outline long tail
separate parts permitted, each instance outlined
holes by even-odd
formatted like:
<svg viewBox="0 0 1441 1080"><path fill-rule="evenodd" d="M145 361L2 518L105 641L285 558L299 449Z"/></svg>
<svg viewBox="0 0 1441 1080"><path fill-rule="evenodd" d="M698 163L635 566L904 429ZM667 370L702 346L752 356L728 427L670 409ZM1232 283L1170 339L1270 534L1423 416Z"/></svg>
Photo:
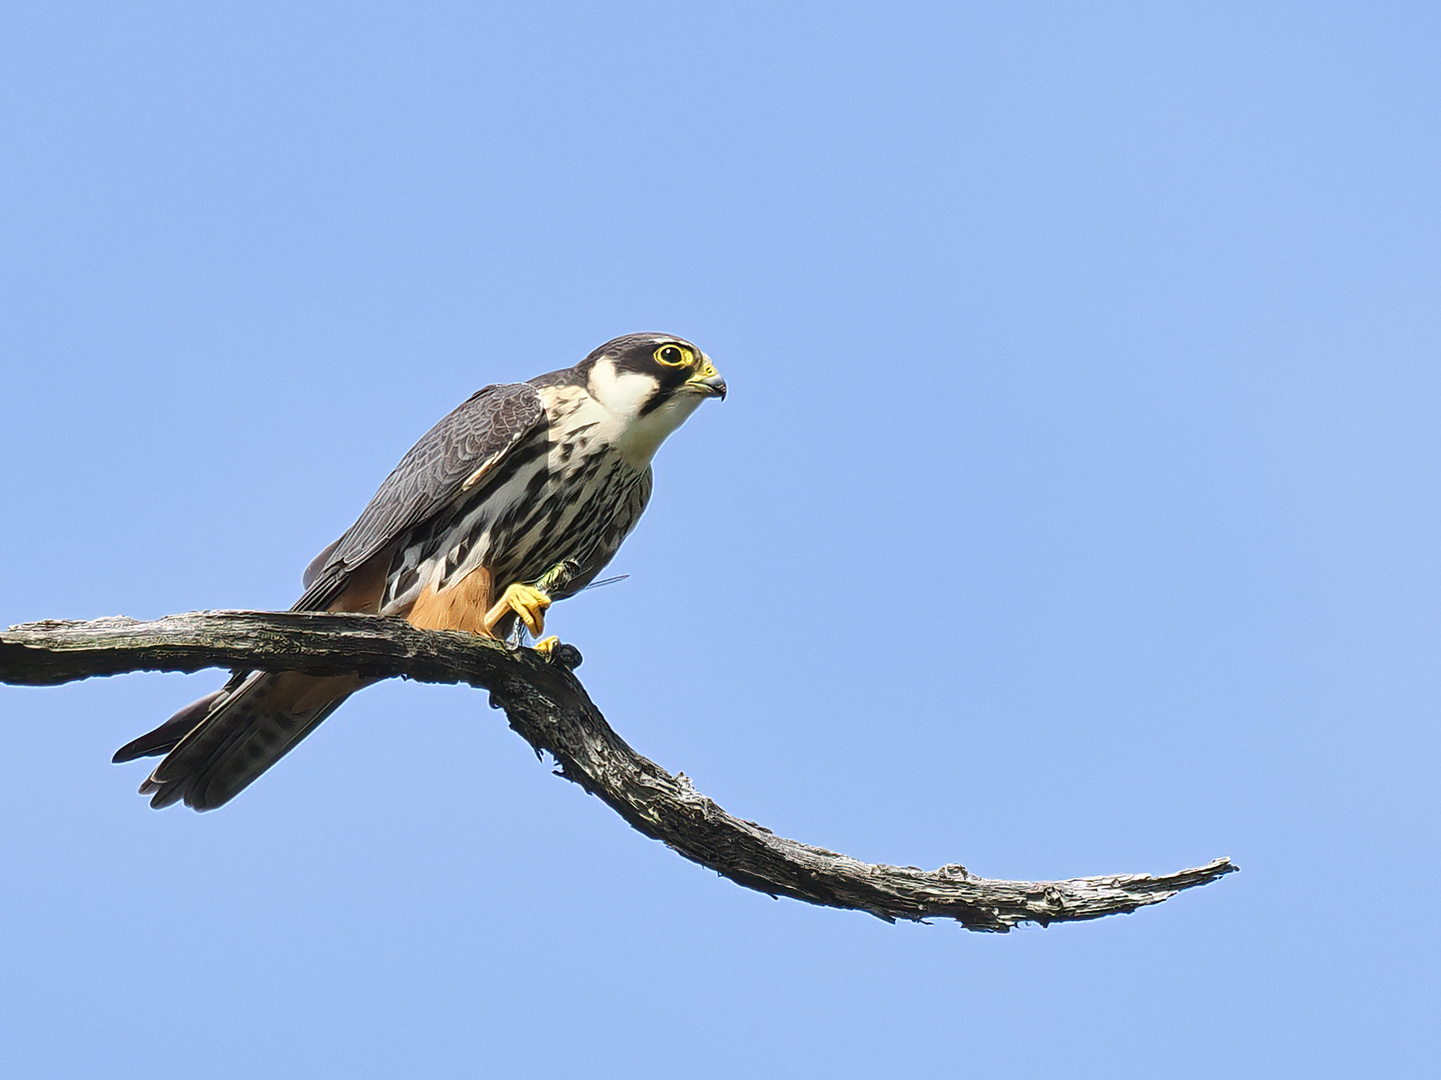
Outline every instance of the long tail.
<svg viewBox="0 0 1441 1080"><path fill-rule="evenodd" d="M155 730L122 747L114 756L116 763L159 754L167 754L139 790L152 796L151 805L160 809L182 800L197 810L215 809L231 799L293 748L350 695L372 681L355 676L317 677L291 672L272 674L254 672L235 678L227 686L187 706Z"/></svg>

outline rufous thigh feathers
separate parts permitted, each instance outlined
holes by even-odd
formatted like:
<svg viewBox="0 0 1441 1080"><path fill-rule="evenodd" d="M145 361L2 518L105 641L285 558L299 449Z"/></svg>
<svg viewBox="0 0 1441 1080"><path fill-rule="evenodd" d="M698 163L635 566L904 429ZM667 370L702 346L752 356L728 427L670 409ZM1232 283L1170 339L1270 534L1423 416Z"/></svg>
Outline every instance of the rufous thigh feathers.
<svg viewBox="0 0 1441 1080"><path fill-rule="evenodd" d="M458 580L450 582L442 590L436 591L432 582L423 589L405 617L413 625L422 629L462 630L489 636L483 624L491 603L491 574L485 567L478 567Z"/></svg>

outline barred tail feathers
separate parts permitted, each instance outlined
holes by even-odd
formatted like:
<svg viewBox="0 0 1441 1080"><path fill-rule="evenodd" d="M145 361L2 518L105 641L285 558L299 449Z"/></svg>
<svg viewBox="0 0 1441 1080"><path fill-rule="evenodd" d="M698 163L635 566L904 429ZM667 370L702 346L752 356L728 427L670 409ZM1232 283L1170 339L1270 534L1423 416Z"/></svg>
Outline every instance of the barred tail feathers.
<svg viewBox="0 0 1441 1080"><path fill-rule="evenodd" d="M231 799L284 756L353 693L373 681L352 675L324 677L287 673L252 673L232 689L228 687L183 709L155 731L132 742L116 754L119 761L169 751L139 790L152 796L151 805L159 809L181 801L198 810L215 809ZM181 735L180 730L188 720L191 726Z"/></svg>

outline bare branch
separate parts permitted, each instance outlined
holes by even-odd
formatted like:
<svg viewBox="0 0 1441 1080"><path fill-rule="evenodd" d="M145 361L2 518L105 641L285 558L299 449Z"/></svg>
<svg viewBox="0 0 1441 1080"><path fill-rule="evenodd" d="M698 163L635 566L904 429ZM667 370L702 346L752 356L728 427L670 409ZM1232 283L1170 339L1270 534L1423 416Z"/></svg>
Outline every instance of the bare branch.
<svg viewBox="0 0 1441 1080"><path fill-rule="evenodd" d="M822 905L868 912L886 920L950 918L973 930L1003 932L1026 920L1046 924L1130 912L1237 870L1227 858L1169 875L1117 875L1048 882L1018 882L978 878L956 864L933 871L871 864L774 835L762 826L730 815L695 789L683 773L675 777L630 748L608 725L571 671L581 660L573 646L559 646L549 662L528 648L516 650L465 633L418 630L402 620L359 614L220 612L178 614L147 623L118 617L85 622L41 622L16 626L0 636L0 682L47 686L93 676L144 670L191 671L212 667L294 670L317 674L355 673L441 683L467 683L490 691L492 705L505 709L511 726L537 750L553 754L562 774L601 799L641 833L748 888Z"/></svg>

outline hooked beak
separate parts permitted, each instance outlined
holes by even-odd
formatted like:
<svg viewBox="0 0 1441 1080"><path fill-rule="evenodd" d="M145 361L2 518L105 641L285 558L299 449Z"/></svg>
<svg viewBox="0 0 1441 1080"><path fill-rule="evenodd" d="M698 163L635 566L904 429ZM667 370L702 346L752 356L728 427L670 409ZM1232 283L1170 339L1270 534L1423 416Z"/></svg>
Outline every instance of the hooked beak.
<svg viewBox="0 0 1441 1080"><path fill-rule="evenodd" d="M709 396L715 396L723 400L726 396L727 388L725 381L720 375L707 357L697 374L688 380L686 386Z"/></svg>

